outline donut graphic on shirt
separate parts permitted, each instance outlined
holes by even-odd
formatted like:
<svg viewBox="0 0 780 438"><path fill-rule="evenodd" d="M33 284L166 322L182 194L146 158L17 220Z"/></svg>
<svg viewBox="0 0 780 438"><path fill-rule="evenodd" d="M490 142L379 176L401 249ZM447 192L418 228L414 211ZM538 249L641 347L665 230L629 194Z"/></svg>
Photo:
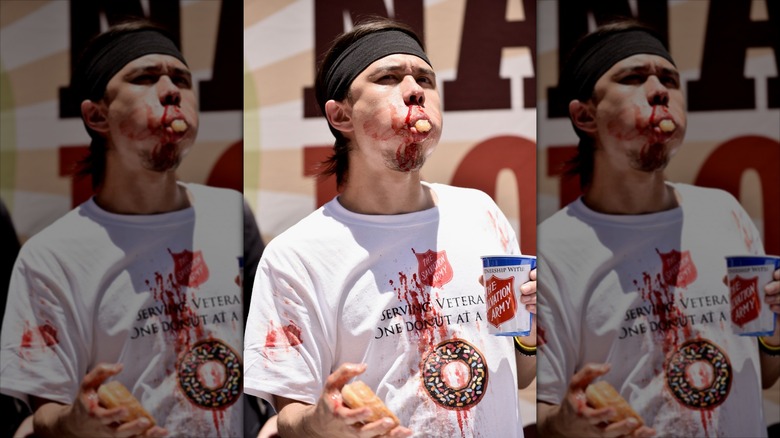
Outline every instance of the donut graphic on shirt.
<svg viewBox="0 0 780 438"><path fill-rule="evenodd" d="M197 344L180 358L177 368L180 388L190 401L201 408L210 409L223 409L237 401L241 393L242 365L238 355L226 344L219 340L208 340Z"/></svg>
<svg viewBox="0 0 780 438"><path fill-rule="evenodd" d="M712 409L723 403L730 393L733 371L728 358L716 344L704 339L697 339L685 343L669 357L665 365L667 387L678 401L687 407L697 409Z"/></svg>
<svg viewBox="0 0 780 438"><path fill-rule="evenodd" d="M439 343L423 360L421 374L422 384L430 398L437 404L447 409L458 410L468 409L479 403L487 388L489 373L484 357L478 349L464 340L456 338Z"/></svg>

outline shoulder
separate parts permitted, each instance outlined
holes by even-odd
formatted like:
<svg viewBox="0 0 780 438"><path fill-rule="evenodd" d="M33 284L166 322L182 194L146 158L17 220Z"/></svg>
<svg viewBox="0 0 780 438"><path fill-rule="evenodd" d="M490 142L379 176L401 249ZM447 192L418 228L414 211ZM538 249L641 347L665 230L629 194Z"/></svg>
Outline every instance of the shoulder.
<svg viewBox="0 0 780 438"><path fill-rule="evenodd" d="M187 183L183 184L190 192L194 198L196 207L207 205L211 206L218 203L234 204L238 203L239 207L243 201L243 195L236 190L209 186L193 183Z"/></svg>

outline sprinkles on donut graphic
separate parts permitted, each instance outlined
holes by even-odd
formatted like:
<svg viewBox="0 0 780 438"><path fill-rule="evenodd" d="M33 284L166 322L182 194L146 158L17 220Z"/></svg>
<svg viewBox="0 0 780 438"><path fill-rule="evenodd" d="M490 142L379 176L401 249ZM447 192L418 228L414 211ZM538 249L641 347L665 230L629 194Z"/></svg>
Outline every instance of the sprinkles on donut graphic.
<svg viewBox="0 0 780 438"><path fill-rule="evenodd" d="M439 344L423 359L421 375L423 386L434 401L443 407L456 410L466 409L478 403L483 396L487 386L489 372L483 356L474 346L460 339L452 339Z"/></svg>
<svg viewBox="0 0 780 438"><path fill-rule="evenodd" d="M676 352L669 359L666 364L666 379L667 385L678 401L689 407L697 409L712 409L725 401L729 392L732 378L731 366L728 359L715 344L705 340L695 340L687 342Z"/></svg>
<svg viewBox="0 0 780 438"><path fill-rule="evenodd" d="M189 351L182 356L177 367L180 386L185 395L194 403L202 408L213 409L222 409L234 403L240 397L241 389L242 365L238 356L230 347L218 340L210 340L197 344Z"/></svg>

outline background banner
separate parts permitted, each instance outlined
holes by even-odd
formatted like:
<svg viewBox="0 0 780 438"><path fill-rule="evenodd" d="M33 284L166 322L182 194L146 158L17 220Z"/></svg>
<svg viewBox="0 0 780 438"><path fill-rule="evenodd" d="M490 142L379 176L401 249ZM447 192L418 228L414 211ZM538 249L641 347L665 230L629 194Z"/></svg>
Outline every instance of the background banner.
<svg viewBox="0 0 780 438"><path fill-rule="evenodd" d="M332 149L333 137L324 118L319 115L313 95L313 86L317 59L336 35L350 28L356 20L369 15L390 16L406 22L423 35L429 57L437 73L437 85L443 100L444 125L441 141L422 171L426 180L482 189L495 198L518 232L523 253L535 254L536 194L536 81L533 73L536 29L536 1L507 0L416 0L394 1L372 0L298 0L256 1L246 0L245 5L245 181L246 195L255 212L266 242L336 195L334 180L318 183L313 176L313 166L326 158Z"/></svg>
<svg viewBox="0 0 780 438"><path fill-rule="evenodd" d="M780 254L780 79L777 75L780 71L780 2L765 0L714 1L702 0L634 0L596 1L540 0L538 4L538 53L537 70L539 131L538 136L538 200L539 223L579 195L579 180L560 180L561 166L575 152L577 138L567 117L566 103L557 99L558 70L562 59L580 36L617 16L632 16L654 27L667 37L671 54L679 68L688 111L686 139L667 169L668 180L723 189L731 193L741 202L761 232L767 254ZM768 424L780 423L780 382L764 392L765 416Z"/></svg>
<svg viewBox="0 0 780 438"><path fill-rule="evenodd" d="M74 164L82 157L89 143L89 138L67 88L71 78L71 68L87 40L112 24L130 17L145 17L166 27L180 40L182 51L191 69L200 108L200 127L197 141L177 172L182 180L242 190L242 105L241 62L242 31L239 25L244 10L240 2L212 0L189 1L111 0L68 1L56 0L32 1L0 1L0 192L0 196L10 211L19 237L23 241L61 216L91 195L91 180L73 180Z"/></svg>

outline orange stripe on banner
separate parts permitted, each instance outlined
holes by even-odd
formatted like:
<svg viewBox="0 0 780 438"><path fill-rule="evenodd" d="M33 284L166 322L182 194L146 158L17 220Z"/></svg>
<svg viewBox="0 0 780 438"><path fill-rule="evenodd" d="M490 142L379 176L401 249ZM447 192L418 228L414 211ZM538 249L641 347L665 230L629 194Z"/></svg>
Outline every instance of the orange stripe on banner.
<svg viewBox="0 0 780 438"><path fill-rule="evenodd" d="M0 1L0 26L4 27L35 12L42 7L47 5L53 1L49 0L28 0L26 1Z"/></svg>

